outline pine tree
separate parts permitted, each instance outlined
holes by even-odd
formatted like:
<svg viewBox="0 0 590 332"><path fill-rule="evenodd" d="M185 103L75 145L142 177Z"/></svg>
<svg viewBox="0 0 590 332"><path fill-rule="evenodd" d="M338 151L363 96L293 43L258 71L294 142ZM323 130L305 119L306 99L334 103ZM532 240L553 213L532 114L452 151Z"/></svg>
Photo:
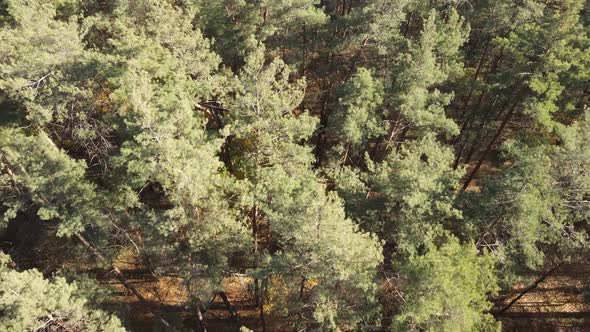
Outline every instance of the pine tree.
<svg viewBox="0 0 590 332"><path fill-rule="evenodd" d="M93 287L88 287L80 283L68 283L64 277L56 277L49 280L44 278L40 272L33 269L20 272L10 268L10 257L0 252L0 311L3 315L0 319L0 329L7 331L61 331L65 330L74 331L126 331L117 317L96 307L96 302L98 294L93 291Z"/></svg>
<svg viewBox="0 0 590 332"><path fill-rule="evenodd" d="M227 202L223 188L227 184L221 173L222 165L216 155L223 140L209 137L205 127L208 114L194 111L205 108L199 102L211 98L213 93L222 93L219 81L211 75L219 63L218 57L208 51L208 42L192 27L191 18L169 4L147 1L131 3L121 2L115 7L111 16L98 16L87 20L88 29L111 36L106 45L98 43L92 50L82 49L81 37L62 34L65 43L60 50L67 53L71 42L81 52L72 56L52 57L53 45L49 37L41 40L49 49L37 47L38 57L57 64L38 64L77 76L58 75L53 78L56 89L85 86L77 80L98 74L99 92L90 89L60 96L64 102L77 101L64 109L73 117L62 112L62 108L52 108L56 97L50 85L23 86L13 92L7 90L10 101L22 105L28 116L32 109L48 110L43 122L30 117L13 122L11 126L28 125L33 129L3 129L1 134L2 150L3 213L6 221L13 218L19 210L33 209L41 220L59 220L58 235L78 237L105 265L116 252L101 253L93 246L92 241L106 243L119 240L112 237L114 227L128 236L122 242L132 245L141 257L167 263L157 266L162 271L175 271L183 276L189 289L204 275L208 275L215 286L224 277L220 271L227 270L228 256L238 250L245 237L242 226ZM64 151L64 136L51 129L63 126L66 117L68 123L92 136L95 127L84 128L86 124L105 124L118 141L118 156L111 150L102 157L108 174L95 183L97 174L89 171L87 164L69 149ZM16 21L26 14L33 15L53 33L52 27L64 25L57 18L55 8L49 4L27 7L15 1L9 8ZM17 61L6 61L3 84L14 86L17 64L25 77L35 70L35 66ZM43 35L27 30L33 28L27 22L16 27L25 31L2 30L8 41L30 42ZM87 123L77 118L95 111L108 114ZM104 108L91 107L88 113L83 112L84 106L95 105L95 93L102 94ZM17 44L7 59L23 59L18 54L23 48ZM85 62L86 56L103 61L119 70L101 66L105 63ZM132 239L128 234L138 234L142 241ZM71 20L71 30L76 31L75 21ZM208 296L206 288L198 291Z"/></svg>
<svg viewBox="0 0 590 332"><path fill-rule="evenodd" d="M393 330L496 331L488 296L498 291L497 282L506 290L533 271L575 262L588 253L590 23L588 0L0 0L0 237L27 232L39 242L8 238L0 243L10 250L19 266L33 265L49 275L66 262L72 270L95 265L98 279L114 277L170 330L172 327L114 263L130 252L155 277L172 274L182 280L186 303L204 330L206 299L221 294L227 305L232 295L222 288L228 276L253 280L253 300L264 330L287 325L306 330L388 329L393 315ZM85 287L84 277L74 272L67 283L63 277L44 278L36 270L17 272L0 263L0 329L117 330L123 328L117 318L100 310L101 302ZM30 252L65 253L48 262L33 259L19 264Z"/></svg>
<svg viewBox="0 0 590 332"><path fill-rule="evenodd" d="M0 180L2 184L2 204L4 208L3 224L15 217L18 211L30 209L32 203L38 217L42 220L51 220L59 217L60 222L57 234L69 237L88 228L104 226L103 216L100 209L100 200L96 186L85 179L85 166L83 162L73 160L62 150L58 149L52 141L43 133L28 135L22 129L0 129L0 166L2 170Z"/></svg>
<svg viewBox="0 0 590 332"><path fill-rule="evenodd" d="M183 276L191 298L209 297L208 292L217 291L225 272L232 269L228 264L229 257L244 247L246 236L245 229L228 199L229 192L224 189L232 183L222 172L223 166L217 155L223 140L208 133L206 126L212 114L210 109L200 104L213 98L215 94L223 94L223 74L215 74L220 59L209 50L209 44L192 25L190 16L169 4L155 1L129 3L123 2L115 10L116 19L111 32L116 55L124 59L121 75L112 80L114 86L112 99L122 123L120 128L123 141L118 155L113 157L114 174L111 179L117 208L131 233L138 232L143 240L142 252L160 272L173 272ZM205 275L212 284L195 288Z"/></svg>
<svg viewBox="0 0 590 332"><path fill-rule="evenodd" d="M331 118L328 129L332 137L339 140L339 145L335 146L332 152L338 160L331 163L335 167L363 161L364 157L364 152L369 150L371 141L386 133L383 124L385 120L379 109L383 103L383 85L381 81L373 77L372 73L364 68L359 68L356 74L340 88L338 106L343 111L334 113Z"/></svg>
<svg viewBox="0 0 590 332"><path fill-rule="evenodd" d="M112 131L109 118L108 105L104 97L108 92L104 79L106 66L112 65L109 58L85 47L85 39L88 35L89 29L69 8L68 2L32 1L16 1L7 1L7 12L10 22L0 27L0 42L3 46L3 57L0 61L0 90L8 109L15 113L11 121L24 121L28 124L42 129L61 147L80 157L87 159L97 173L104 173L108 156L113 150Z"/></svg>
<svg viewBox="0 0 590 332"><path fill-rule="evenodd" d="M394 319L391 331L500 331L500 326L490 314L483 312L491 308L491 304L487 298L488 294L498 291L493 268L493 260L490 255L480 256L476 248L471 244L461 245L455 238L451 237L439 247L432 243L427 245L426 254L413 256L408 261L401 269L405 279L403 286L401 311Z"/></svg>
<svg viewBox="0 0 590 332"><path fill-rule="evenodd" d="M326 22L326 15L317 7L319 0L276 0L272 1L264 0L231 0L214 2L198 0L192 0L188 6L196 11L198 24L206 36L214 41L214 49L223 59L225 64L229 66L236 72L244 63L245 57L256 48L258 42L264 42L269 50L277 51L290 47L297 47L302 35L304 40L308 33L306 29L314 29Z"/></svg>
<svg viewBox="0 0 590 332"><path fill-rule="evenodd" d="M261 50L250 55L241 74L235 97L226 103L234 116L229 123L233 131L232 151L239 153L232 158L232 168L235 175L243 180L241 184L244 191L242 204L248 213L254 241L255 268L252 274L259 279L270 279L272 288L273 277L283 280L289 290L286 296L294 300L288 302L287 313L304 317L298 324L302 324L307 320L314 321L327 328L336 329L338 318L349 324L358 322L364 313L370 311L373 298L375 268L381 259L378 241L369 234L360 232L352 222L345 218L340 199L333 193L327 193L316 174L311 169L313 155L310 148L300 143L310 138L317 122L307 114L293 114L301 99L303 81L289 83L289 69L279 60L275 60L265 67ZM355 309L349 308L354 302L359 307Z"/></svg>
<svg viewBox="0 0 590 332"><path fill-rule="evenodd" d="M555 113L559 110L580 109L581 105L566 101L570 95L562 93L565 85L575 86L570 80L576 81L576 77L585 77L586 73L585 67L587 43L587 38L580 23L580 12L582 8L582 1L572 0L553 5L541 5L542 13L508 34L508 36L497 36L496 41L504 54L502 63L509 68L502 68L490 78L494 83L495 105L500 105L500 111L494 113L495 125L483 146L479 141L473 148L474 152L483 149L475 166L464 183L463 190L467 188L476 175L490 153L498 143L513 120L520 117L533 122L536 132L546 134L551 132L558 118ZM473 152L469 152L470 159Z"/></svg>
<svg viewBox="0 0 590 332"><path fill-rule="evenodd" d="M384 162L374 165L374 173L370 178L371 189L379 193L380 197L375 198L383 202L383 210L374 212L379 216L377 220L381 221L379 234L395 245L402 256L413 253L434 240L428 234L435 234L443 228L451 230L456 227L455 223L461 218L461 213L454 205L455 195L454 191L463 173L463 170L452 170L451 166L453 155L450 149L441 146L430 134L418 142L409 142L403 145L400 151L391 154Z"/></svg>
<svg viewBox="0 0 590 332"><path fill-rule="evenodd" d="M502 171L502 175L486 179L484 190L470 200L471 204L464 209L467 216L466 220L473 228L473 236L479 246L487 248L502 257L503 277L508 281L530 269L534 269L544 264L546 260L546 253L551 253L551 260L564 261L576 256L588 246L587 240L588 236L585 226L585 217L588 212L588 206L583 197L588 194L587 176L584 165L587 161L588 134L584 130L588 120L575 123L567 127L561 125L559 131L562 144L554 146L537 142L523 142L511 141L505 145L505 158L512 160L512 164Z"/></svg>

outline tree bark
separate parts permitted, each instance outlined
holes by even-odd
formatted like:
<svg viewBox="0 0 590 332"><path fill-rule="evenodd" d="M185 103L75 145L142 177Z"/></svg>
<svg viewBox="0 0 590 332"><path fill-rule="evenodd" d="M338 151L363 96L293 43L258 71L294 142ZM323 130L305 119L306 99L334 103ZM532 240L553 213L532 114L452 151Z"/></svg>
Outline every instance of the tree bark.
<svg viewBox="0 0 590 332"><path fill-rule="evenodd" d="M453 141L452 144L455 145L460 142L460 141L468 127L475 116L476 115L472 112L463 122L460 129L460 133L457 136ZM478 99L478 101L475 107L474 106L474 111L478 109L481 105L483 101L483 99L485 95L485 91L482 91Z"/></svg>
<svg viewBox="0 0 590 332"><path fill-rule="evenodd" d="M203 316L203 312L201 309L202 305L200 300L198 300L197 303L197 314L198 318L199 328L201 332L207 332L206 324L205 324Z"/></svg>
<svg viewBox="0 0 590 332"><path fill-rule="evenodd" d="M519 103L519 98L516 98L516 100L513 104L493 137L487 146L475 167L470 173L463 186L460 192L464 192L470 184L477 174L483 163L495 144L498 139L501 135L505 127L514 114L517 107Z"/></svg>
<svg viewBox="0 0 590 332"><path fill-rule="evenodd" d="M304 23L302 27L302 37L303 41L302 54L303 61L302 68L302 76L304 77L306 76L307 58L307 33L306 24ZM302 110L304 109L303 104L302 102Z"/></svg>
<svg viewBox="0 0 590 332"><path fill-rule="evenodd" d="M253 243L254 249L253 247L254 257L254 268L256 269L258 266L258 226L257 221L258 209L256 206L252 208L251 213L252 233L253 239ZM257 308L260 304L260 294L259 283L258 279L254 279L254 288L255 304Z"/></svg>
<svg viewBox="0 0 590 332"><path fill-rule="evenodd" d="M226 292L220 291L219 294L227 308L230 314L230 315L238 325L238 329L239 327L240 321L238 312L237 311L231 304L225 293Z"/></svg>
<svg viewBox="0 0 590 332"><path fill-rule="evenodd" d="M485 118L481 120L481 121L475 140L467 154L464 160L464 164L468 164L470 161L477 147L477 143L482 137L484 128L486 123L486 119ZM468 142L466 142L462 145L462 149L457 153L454 164L453 165L453 169L457 169L459 165L462 154L463 149L466 147Z"/></svg>
<svg viewBox="0 0 590 332"><path fill-rule="evenodd" d="M303 300L304 296L305 285L306 279L307 278L303 277L302 278L300 286L299 295L300 300Z"/></svg>
<svg viewBox="0 0 590 332"><path fill-rule="evenodd" d="M520 292L518 296L517 296L512 300L504 307L498 311L498 314L502 314L508 310L519 300L529 292L534 289L542 282L548 277L554 273L563 263L562 263L557 264L557 265L545 272L530 285L528 286Z"/></svg>
<svg viewBox="0 0 590 332"><path fill-rule="evenodd" d="M166 327L170 327L170 325L161 315L150 308L151 307L147 300L143 297L136 287L132 285L120 270L116 267L112 265L112 269L116 276L119 281L123 284L125 288L132 292L136 298L150 310ZM76 234L76 236L84 246L90 250L102 263L109 263L106 259L84 236L80 234Z"/></svg>
<svg viewBox="0 0 590 332"><path fill-rule="evenodd" d="M479 61L477 66L476 71L471 81L470 88L468 95L463 105L459 118L463 118L465 115L475 88L475 84L483 66L484 61L487 55L487 52L492 39L490 39L492 38L488 39L484 47L483 53Z"/></svg>
<svg viewBox="0 0 590 332"><path fill-rule="evenodd" d="M326 132L325 131L328 125L328 113L327 106L330 95L330 92L332 88L332 82L328 82L325 92L324 91L321 98L320 121L318 130L317 143L315 149L315 156L316 158L314 167L320 168L322 164L322 159L324 154L325 146L324 148ZM328 55L327 61L328 66L331 61Z"/></svg>
<svg viewBox="0 0 590 332"><path fill-rule="evenodd" d="M259 315L262 327L262 332L266 332L267 330L265 317L264 310L264 297L265 283L263 282L261 286L260 306Z"/></svg>

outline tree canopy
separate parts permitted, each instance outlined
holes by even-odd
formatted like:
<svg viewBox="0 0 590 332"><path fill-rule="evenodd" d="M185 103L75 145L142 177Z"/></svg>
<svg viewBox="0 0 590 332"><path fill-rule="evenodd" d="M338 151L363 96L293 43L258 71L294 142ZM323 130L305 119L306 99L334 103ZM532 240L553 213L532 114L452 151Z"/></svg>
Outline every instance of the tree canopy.
<svg viewBox="0 0 590 332"><path fill-rule="evenodd" d="M155 321L149 326L166 330L207 329L204 315L219 294L236 324L265 331L288 327L300 330L495 331L502 328L494 307L506 292L538 271L567 262L577 263L588 254L590 223L590 2L583 0L456 0L183 0L0 0L0 329L31 331L120 331L134 328L119 305L106 305L113 277ZM147 296L120 265L128 255L151 282L178 281L177 305L189 313L170 318L164 299ZM256 313L257 323L240 323L238 311L228 299L228 280L238 278ZM40 251L50 258L37 259Z"/></svg>

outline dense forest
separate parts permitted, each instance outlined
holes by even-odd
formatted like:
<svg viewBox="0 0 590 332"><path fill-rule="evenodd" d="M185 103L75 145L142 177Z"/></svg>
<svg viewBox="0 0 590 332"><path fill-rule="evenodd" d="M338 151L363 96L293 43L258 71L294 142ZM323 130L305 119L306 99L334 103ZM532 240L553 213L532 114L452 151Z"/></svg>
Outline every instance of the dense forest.
<svg viewBox="0 0 590 332"><path fill-rule="evenodd" d="M489 331L510 330L503 314L557 270L588 267L590 238L590 0L0 0L0 331L451 331ZM579 296L590 302L590 278L584 271L576 277L588 277Z"/></svg>

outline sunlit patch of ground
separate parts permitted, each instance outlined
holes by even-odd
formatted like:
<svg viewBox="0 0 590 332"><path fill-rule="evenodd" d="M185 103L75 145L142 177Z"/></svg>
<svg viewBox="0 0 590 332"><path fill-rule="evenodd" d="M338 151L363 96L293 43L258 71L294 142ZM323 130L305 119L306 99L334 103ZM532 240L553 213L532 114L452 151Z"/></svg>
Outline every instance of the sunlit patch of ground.
<svg viewBox="0 0 590 332"><path fill-rule="evenodd" d="M586 262L577 262L563 265L520 299L507 311L496 316L503 323L503 331L590 331L590 304L585 297L590 287L590 265ZM153 275L149 270L137 263L135 257L129 253L119 256L115 265L124 272L128 279L148 301L152 309L167 317L174 317L183 321L186 326L191 326L197 331L198 322L196 312L184 306L187 300L187 294L180 278ZM223 289L233 309L238 313L239 321L232 317L225 302L220 295L211 294L211 298L201 300L206 309L204 317L208 331L236 331L239 326L246 326L256 331L261 331L259 311L255 304L252 279L244 276L236 276L224 278ZM112 302L122 307L126 317L128 327L133 331L149 331L158 323L151 311L120 284L111 273L103 280L117 290ZM380 296L383 302L399 304L401 295L398 290L397 282L394 277L389 283L385 282L383 290ZM502 308L518 295L524 288L541 275L540 271L537 275L531 275L530 281L516 286L509 296L497 305ZM269 331L293 331L281 326L281 319L267 316L267 326ZM389 309L388 314L394 314Z"/></svg>
<svg viewBox="0 0 590 332"><path fill-rule="evenodd" d="M152 310L159 313L167 319L179 319L183 321L185 326L191 326L198 331L198 323L197 312L185 306L188 299L186 290L180 278L164 276L156 276L138 262L130 252L125 252L118 257L115 264L148 302ZM223 290L231 306L238 313L238 319L233 318L227 305L219 294L210 294L211 298L201 299L205 310L203 317L208 331L236 331L239 326L246 326L255 330L260 330L259 311L256 307L253 293L253 280L248 277L238 275L225 278L223 282ZM113 303L125 306L127 326L133 331L149 331L157 324L157 320L149 308L142 303L117 280L114 275L108 275L105 282L111 285L115 292ZM280 331L277 320L267 317L267 327L273 331Z"/></svg>
<svg viewBox="0 0 590 332"><path fill-rule="evenodd" d="M590 285L590 267L585 261L575 264L564 264L558 270L521 298L509 310L497 317L503 322L503 331L590 331L590 304L585 297L585 293ZM515 289L515 294L507 298L503 303L507 304L527 285L521 285Z"/></svg>

